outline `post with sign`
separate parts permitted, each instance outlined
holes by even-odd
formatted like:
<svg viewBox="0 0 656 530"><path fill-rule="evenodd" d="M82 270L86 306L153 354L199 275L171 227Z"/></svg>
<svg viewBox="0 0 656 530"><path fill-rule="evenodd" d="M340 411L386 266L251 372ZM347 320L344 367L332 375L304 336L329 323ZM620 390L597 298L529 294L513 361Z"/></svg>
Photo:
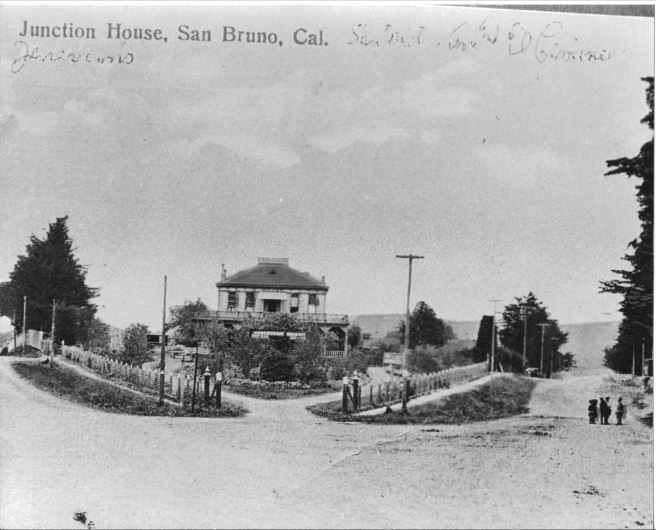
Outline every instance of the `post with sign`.
<svg viewBox="0 0 656 530"><path fill-rule="evenodd" d="M203 375L204 379L204 402L206 407L209 407L210 401L210 385L211 373L207 365Z"/></svg>
<svg viewBox="0 0 656 530"><path fill-rule="evenodd" d="M222 371L221 373L220 371L216 373L215 394L216 392L216 406L217 408L221 408L221 397L222 375Z"/></svg>
<svg viewBox="0 0 656 530"><path fill-rule="evenodd" d="M359 377L357 371L355 371L352 379L353 389L353 405L354 411L357 411L359 407Z"/></svg>
<svg viewBox="0 0 656 530"><path fill-rule="evenodd" d="M344 376L342 379L342 412L347 414L348 410L348 390L349 380L348 376Z"/></svg>
<svg viewBox="0 0 656 530"><path fill-rule="evenodd" d="M408 414L407 405L408 398L409 382L409 371L405 369L401 371L403 375L402 378L402 414Z"/></svg>

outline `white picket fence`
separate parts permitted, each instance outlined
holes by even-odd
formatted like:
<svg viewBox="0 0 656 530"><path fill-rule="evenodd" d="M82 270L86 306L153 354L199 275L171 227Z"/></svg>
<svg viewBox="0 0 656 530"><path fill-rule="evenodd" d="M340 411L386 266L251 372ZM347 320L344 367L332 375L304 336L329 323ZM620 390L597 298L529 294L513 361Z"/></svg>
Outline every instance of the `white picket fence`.
<svg viewBox="0 0 656 530"><path fill-rule="evenodd" d="M454 367L436 372L423 374L413 374L408 379L411 392L409 399L432 393L437 390L461 384L483 376L488 372L488 362L484 362L463 366ZM367 401L372 406L395 403L402 400L403 381L400 377L395 377L386 382L363 385L360 390L361 402Z"/></svg>
<svg viewBox="0 0 656 530"><path fill-rule="evenodd" d="M102 376L111 375L129 383L138 390L148 393L159 394L159 383L160 371L136 367L113 360L106 356L84 351L80 347L63 345L62 350L63 357L92 370ZM183 406L192 393L193 379L183 374L175 374L171 372L165 372L165 393L168 398L177 401ZM198 376L196 383L196 394L200 397L202 390L202 377Z"/></svg>

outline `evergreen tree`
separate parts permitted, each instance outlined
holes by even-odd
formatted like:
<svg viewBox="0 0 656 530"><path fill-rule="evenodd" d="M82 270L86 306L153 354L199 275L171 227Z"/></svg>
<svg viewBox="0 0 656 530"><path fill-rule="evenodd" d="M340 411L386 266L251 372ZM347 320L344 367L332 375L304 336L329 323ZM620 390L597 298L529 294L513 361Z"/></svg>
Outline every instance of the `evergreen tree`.
<svg viewBox="0 0 656 530"><path fill-rule="evenodd" d="M41 239L32 235L24 256L20 255L10 276L9 286L3 289L3 312L16 311L16 322L18 330L22 327L23 315L23 297L27 296L27 328L46 331L51 330L52 300L56 300L56 341L64 340L68 345L84 341L87 328L92 321L97 308L91 301L97 295L98 289L86 286L86 268L82 266L74 255L73 242L69 236L67 224L68 217L64 216L50 224L45 238Z"/></svg>
<svg viewBox="0 0 656 530"><path fill-rule="evenodd" d="M411 349L418 345L431 345L439 347L446 343L446 331L444 322L437 317L433 309L423 301L418 302L410 316L410 329L409 346ZM401 322L399 330L403 343L405 331L405 322Z"/></svg>
<svg viewBox="0 0 656 530"><path fill-rule="evenodd" d="M524 329L526 329L526 367L540 367L541 348L543 352L543 360L545 371L549 372L553 356L553 365L557 369L561 355L559 348L567 342L567 333L560 330L557 320L551 318L545 306L544 306L531 291L526 297L516 299L516 303L510 304L505 307L503 315L504 326L499 335L502 345L509 350L522 354L524 343ZM540 323L548 323L544 331L544 343ZM526 314L526 327L524 323L524 314Z"/></svg>
<svg viewBox="0 0 656 530"><path fill-rule="evenodd" d="M623 257L631 266L625 270L612 270L621 278L601 282L601 292L620 294L623 298L620 304L620 310L624 317L621 323L615 345L606 350L605 362L608 367L621 372L630 372L634 363L634 354L637 374L642 374L642 358L652 358L653 315L653 164L654 136L643 145L638 154L632 158L625 157L607 161L607 165L610 169L605 175L623 174L637 178L636 193L639 209L638 213L641 224L641 231L638 237L628 244L632 250ZM653 131L653 111L654 77L643 78L648 84L646 92L649 112L641 121Z"/></svg>
<svg viewBox="0 0 656 530"><path fill-rule="evenodd" d="M492 316L483 315L479 327L476 345L473 349L472 354L472 359L475 363L484 361L488 359L491 351L492 337ZM495 329L495 340L497 333Z"/></svg>

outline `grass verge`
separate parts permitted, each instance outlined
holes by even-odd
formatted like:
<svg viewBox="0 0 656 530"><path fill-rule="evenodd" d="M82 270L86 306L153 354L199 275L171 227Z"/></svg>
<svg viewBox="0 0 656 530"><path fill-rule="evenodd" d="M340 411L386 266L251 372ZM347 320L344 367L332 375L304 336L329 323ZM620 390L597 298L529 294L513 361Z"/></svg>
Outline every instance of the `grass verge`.
<svg viewBox="0 0 656 530"><path fill-rule="evenodd" d="M482 386L466 392L450 395L438 401L427 403L413 407L410 400L408 415L395 411L374 416L358 416L341 412L341 400L307 407L312 413L337 421L353 421L369 423L396 424L459 424L504 418L528 412L528 403L536 382L530 379L517 376L506 376L493 379Z"/></svg>
<svg viewBox="0 0 656 530"><path fill-rule="evenodd" d="M40 363L16 362L11 365L19 375L29 381L37 387L68 400L108 412L147 416L188 416L211 417L235 417L243 415L248 411L242 407L224 402L221 409L210 408L197 410L192 414L190 410L184 409L168 404L160 405L157 401L126 391L104 382L88 378L66 367L56 365L52 367Z"/></svg>

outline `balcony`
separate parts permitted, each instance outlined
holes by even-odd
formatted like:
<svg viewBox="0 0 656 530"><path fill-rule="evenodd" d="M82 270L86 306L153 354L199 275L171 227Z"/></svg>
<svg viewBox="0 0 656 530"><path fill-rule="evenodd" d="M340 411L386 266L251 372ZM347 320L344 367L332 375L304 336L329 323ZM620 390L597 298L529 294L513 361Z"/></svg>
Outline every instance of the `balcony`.
<svg viewBox="0 0 656 530"><path fill-rule="evenodd" d="M301 323L306 323L311 322L324 325L349 326L348 315L344 314L310 313L283 313L228 310L229 311L208 311L204 312L199 315L199 320L216 320L224 322L239 322L250 319L255 320L261 320L274 315L285 314L294 318Z"/></svg>

